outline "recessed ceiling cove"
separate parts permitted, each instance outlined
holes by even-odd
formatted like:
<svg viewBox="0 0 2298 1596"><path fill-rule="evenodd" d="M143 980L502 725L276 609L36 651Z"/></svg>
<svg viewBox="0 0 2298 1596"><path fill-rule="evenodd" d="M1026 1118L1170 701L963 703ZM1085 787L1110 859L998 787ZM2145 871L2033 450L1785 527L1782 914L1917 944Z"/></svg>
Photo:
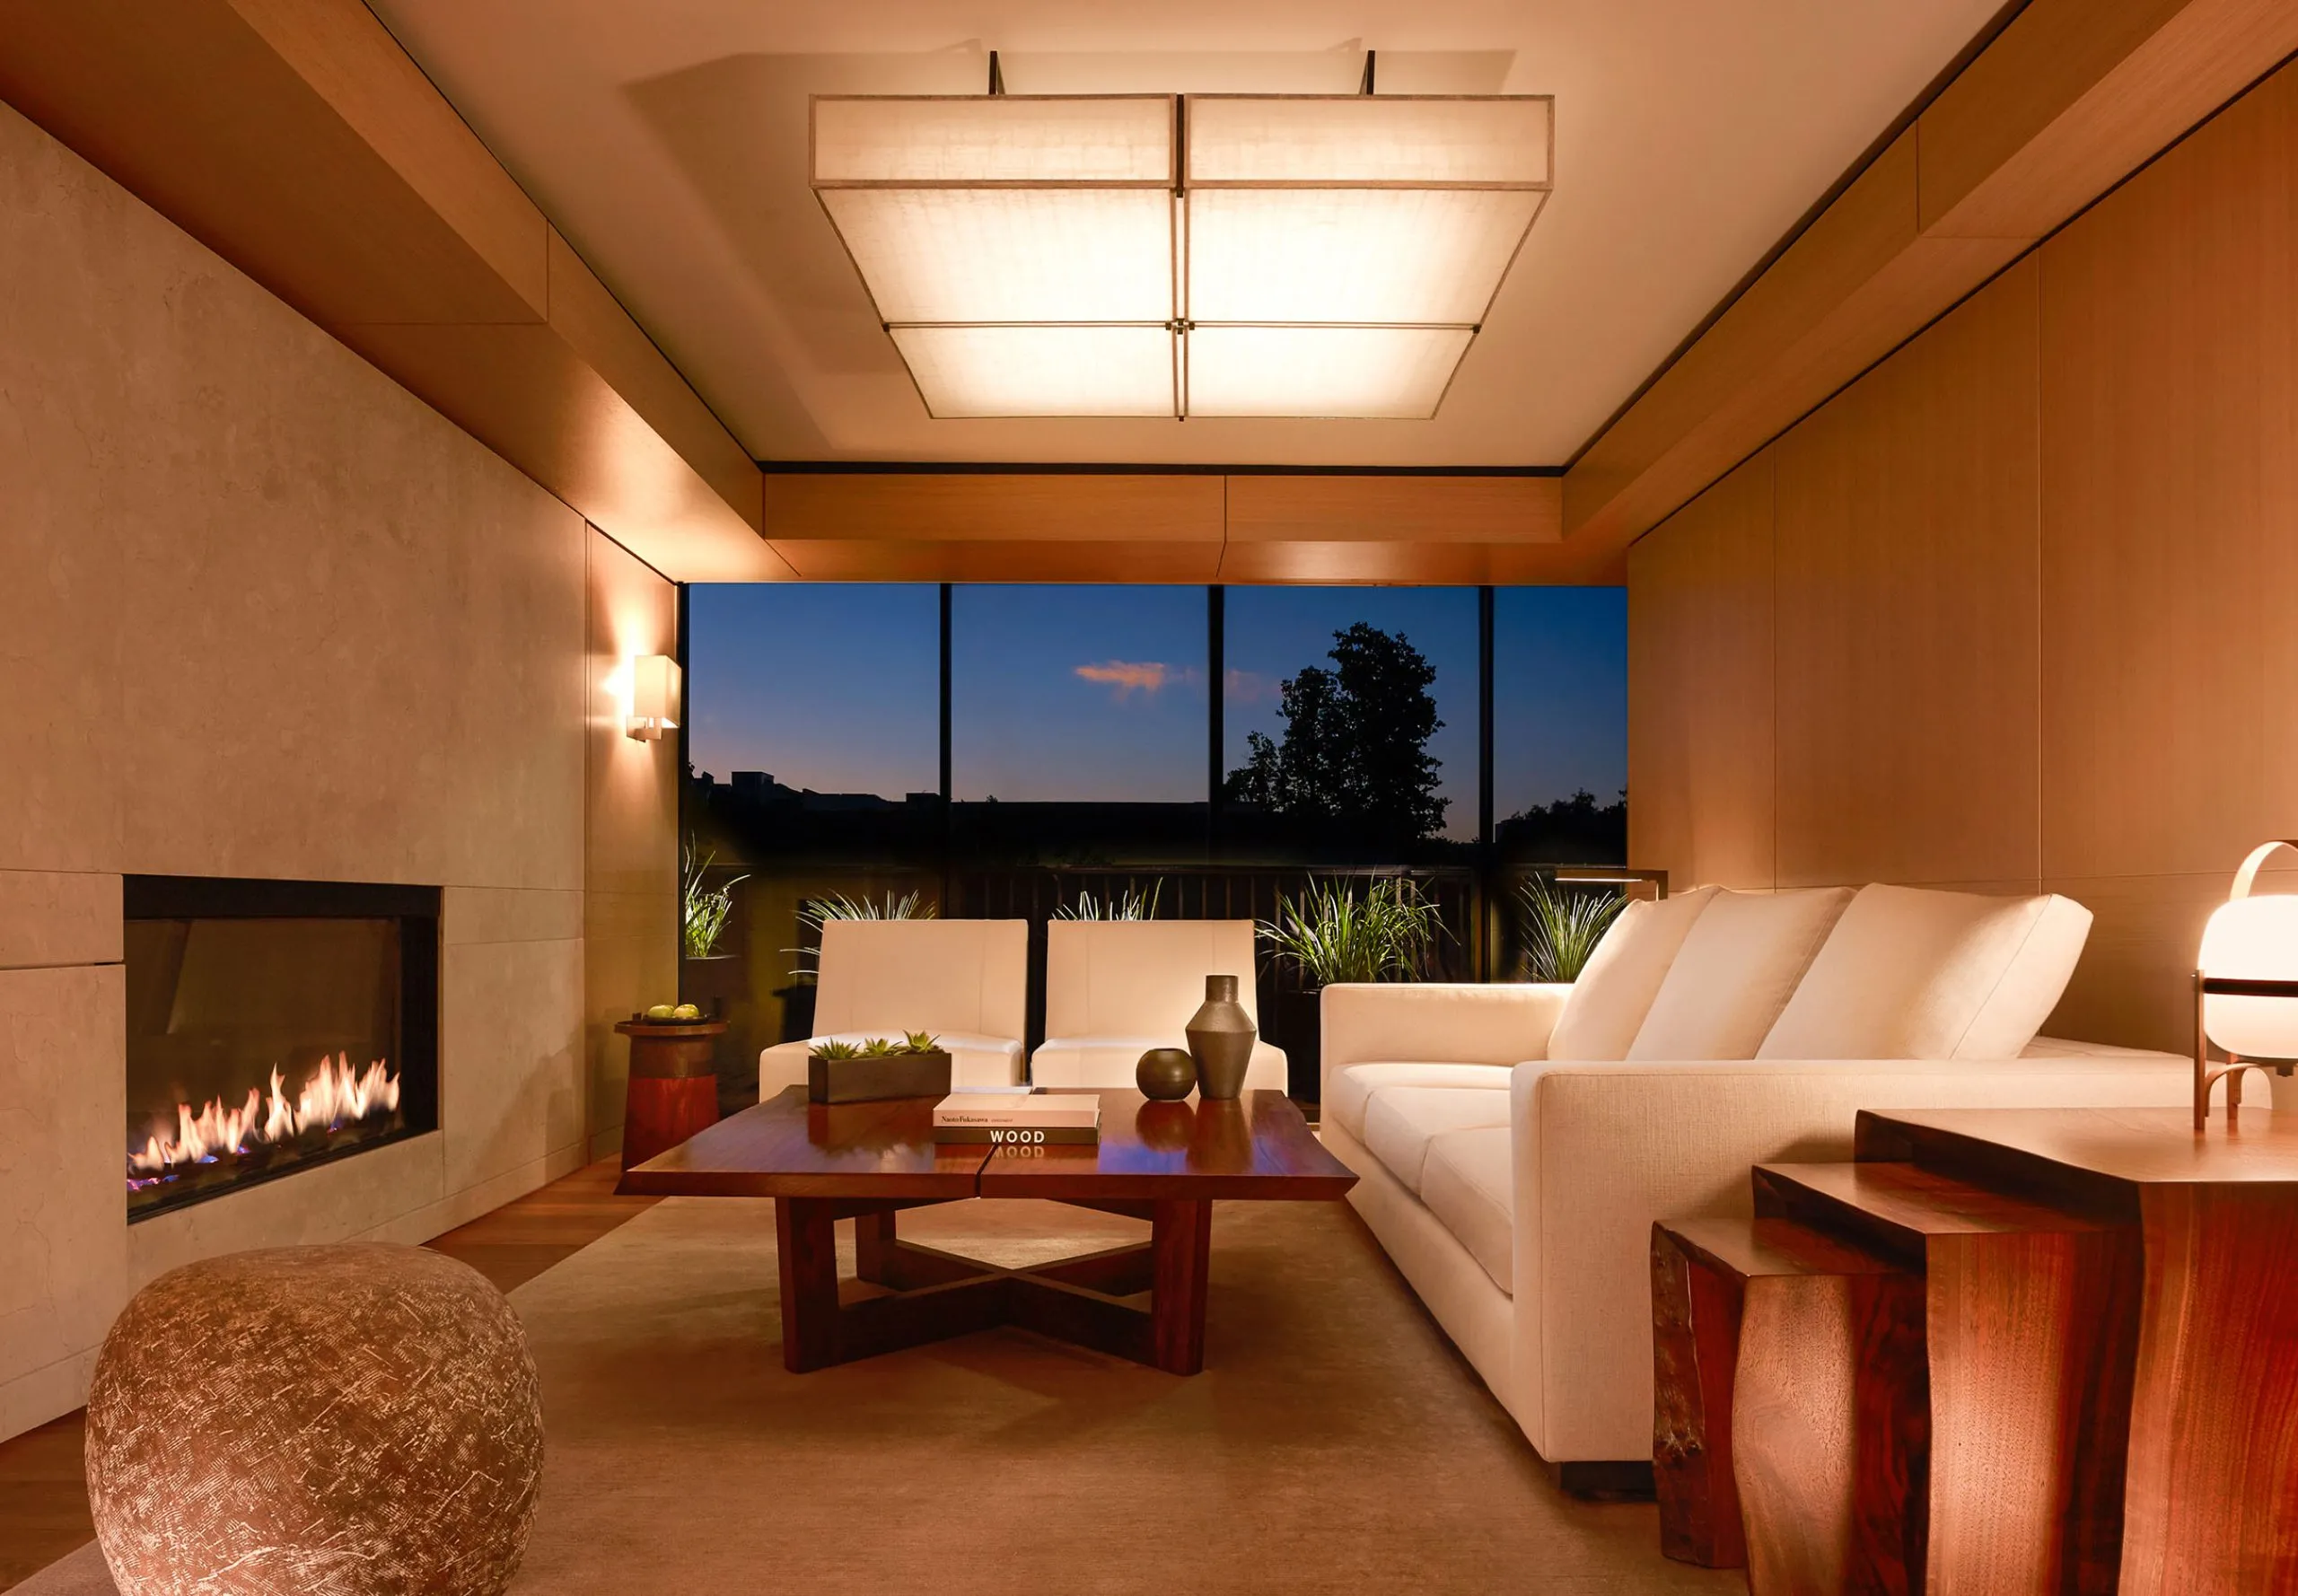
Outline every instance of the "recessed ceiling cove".
<svg viewBox="0 0 2298 1596"><path fill-rule="evenodd" d="M930 0L369 0L404 46L738 438L763 460L1419 467L1562 465L1595 433L1991 21L2004 0L1845 4L1844 0L1158 0L1156 4L1083 6L1071 0L976 0L960 13ZM1251 391L1273 369L1243 335L1225 352L1202 329L1188 332L1188 395L1135 415L936 415L921 349L904 354L889 322L950 320L940 308L878 304L814 186L811 130L816 97L983 97L994 44L1009 97L1213 97L1357 99L1369 48L1378 56L1374 99L1553 96L1554 185L1486 306L1411 311L1475 325L1463 352L1353 351L1337 332L1280 373L1319 396L1308 406ZM1325 417L1379 408L1350 384L1440 387L1434 415ZM1283 313L1258 304L1218 315L1193 295L1178 320L1266 324ZM1199 227L1215 190L1202 183L1184 202ZM1309 416L1214 414L1248 403ZM1374 327L1353 336L1371 344L1412 338ZM1208 402L1216 380L1237 397L1232 407ZM960 358L956 369L996 374L997 364Z"/></svg>

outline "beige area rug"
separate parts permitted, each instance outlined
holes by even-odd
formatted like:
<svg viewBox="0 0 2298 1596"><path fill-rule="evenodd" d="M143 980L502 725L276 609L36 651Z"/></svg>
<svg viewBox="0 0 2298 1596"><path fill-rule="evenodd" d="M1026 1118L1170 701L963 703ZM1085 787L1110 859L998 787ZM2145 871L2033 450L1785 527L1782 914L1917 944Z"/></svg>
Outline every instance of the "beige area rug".
<svg viewBox="0 0 2298 1596"><path fill-rule="evenodd" d="M1222 1204L1215 1212L1206 1372L1184 1380L1014 1330L999 1330L798 1377L780 1367L771 1205L751 1200L669 1199L513 1293L541 1369L549 1458L520 1596L822 1592L1499 1592L1580 1596L1744 1590L1741 1575L1688 1568L1660 1557L1653 1506L1580 1503L1557 1494L1518 1430L1434 1325L1345 1205ZM1035 1261L1145 1235L1146 1224L1048 1204L971 1202L903 1215L902 1234L997 1263ZM112 1596L92 1546L18 1587L24 1596Z"/></svg>

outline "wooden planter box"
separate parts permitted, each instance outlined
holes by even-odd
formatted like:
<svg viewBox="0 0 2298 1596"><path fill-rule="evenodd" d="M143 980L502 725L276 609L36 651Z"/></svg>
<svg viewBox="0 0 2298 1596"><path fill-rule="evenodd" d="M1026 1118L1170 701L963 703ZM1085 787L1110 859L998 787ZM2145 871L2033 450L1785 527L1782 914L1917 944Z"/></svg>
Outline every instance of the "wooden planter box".
<svg viewBox="0 0 2298 1596"><path fill-rule="evenodd" d="M810 1056L808 1062L808 1100L815 1104L838 1104L903 1098L947 1096L951 1090L951 1055L944 1049L925 1052L836 1059Z"/></svg>

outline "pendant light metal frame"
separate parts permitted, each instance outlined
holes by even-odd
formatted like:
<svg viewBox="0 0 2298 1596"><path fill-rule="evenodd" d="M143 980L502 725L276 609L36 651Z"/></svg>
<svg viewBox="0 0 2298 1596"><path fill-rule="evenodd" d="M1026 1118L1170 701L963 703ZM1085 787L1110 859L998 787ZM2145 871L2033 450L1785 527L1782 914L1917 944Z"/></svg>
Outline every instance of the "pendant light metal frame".
<svg viewBox="0 0 2298 1596"><path fill-rule="evenodd" d="M1007 95L996 83L988 96L898 96L818 95L810 107L809 174L813 190L930 417L954 418L1188 417L1192 412L1191 334L1232 330L1450 333L1460 338L1458 351L1432 350L1451 364L1425 411L1364 408L1338 412L1305 408L1221 410L1225 417L1423 419L1435 416L1553 189L1554 107L1551 96L1183 95ZM1193 320L1191 193L1521 193L1531 197L1529 207L1475 317L1466 320ZM902 320L887 315L883 294L840 220L832 197L843 192L908 190L925 193L973 191L1143 192L1155 189L1171 196L1166 234L1169 315L1165 319ZM1321 102L1377 104L1385 109L1433 104L1499 103L1536 108L1538 144L1536 179L1484 179L1230 176L1192 179L1192 104L1272 104L1293 107ZM1065 178L822 174L822 118L825 106L853 104L1078 105L1158 101L1169 108L1161 172ZM1170 405L1150 409L938 408L900 335L968 330L1059 332L1067 329L1165 332L1170 339Z"/></svg>

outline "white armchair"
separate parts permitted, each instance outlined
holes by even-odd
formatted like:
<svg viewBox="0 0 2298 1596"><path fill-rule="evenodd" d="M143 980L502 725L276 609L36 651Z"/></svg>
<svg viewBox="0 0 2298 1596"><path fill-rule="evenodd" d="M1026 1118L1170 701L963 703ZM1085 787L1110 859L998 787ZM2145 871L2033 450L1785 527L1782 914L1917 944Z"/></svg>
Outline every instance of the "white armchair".
<svg viewBox="0 0 2298 1596"><path fill-rule="evenodd" d="M1253 924L1249 920L1053 921L1048 926L1045 1039L1031 1056L1031 1083L1063 1088L1129 1088L1141 1054L1154 1047L1186 1047L1185 1026L1204 1001L1206 976L1232 973L1239 978L1239 1000L1255 1018ZM1246 1090L1287 1090L1287 1060L1282 1049L1257 1039L1248 1070Z"/></svg>
<svg viewBox="0 0 2298 1596"><path fill-rule="evenodd" d="M951 1054L953 1087L1008 1086L1020 1083L1026 1019L1027 924L1020 920L832 920L823 926L812 1038L766 1048L759 1057L760 1101L806 1081L808 1052L820 1040L865 1041L923 1030L935 1033Z"/></svg>

